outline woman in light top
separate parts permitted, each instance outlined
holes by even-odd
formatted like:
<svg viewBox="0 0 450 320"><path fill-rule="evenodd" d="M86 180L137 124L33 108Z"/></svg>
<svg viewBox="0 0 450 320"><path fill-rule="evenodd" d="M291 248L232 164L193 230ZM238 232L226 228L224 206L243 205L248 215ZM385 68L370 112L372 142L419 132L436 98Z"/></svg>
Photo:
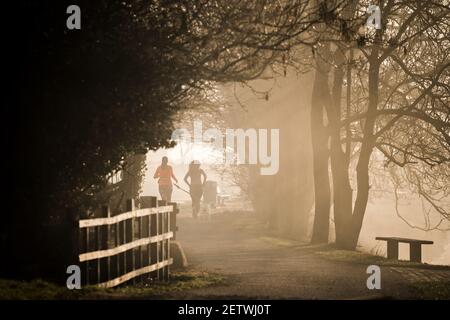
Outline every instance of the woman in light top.
<svg viewBox="0 0 450 320"><path fill-rule="evenodd" d="M168 158L165 156L163 156L161 165L156 169L154 176L155 179L159 178L158 183L159 187L159 191L162 199L168 203L170 203L173 189L172 184L172 178L177 184L178 181L173 172L172 167L168 163Z"/></svg>

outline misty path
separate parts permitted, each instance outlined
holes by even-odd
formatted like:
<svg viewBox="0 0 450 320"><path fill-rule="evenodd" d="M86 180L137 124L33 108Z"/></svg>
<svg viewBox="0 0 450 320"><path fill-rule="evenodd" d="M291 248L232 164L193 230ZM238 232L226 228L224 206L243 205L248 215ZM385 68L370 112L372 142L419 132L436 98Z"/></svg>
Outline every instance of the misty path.
<svg viewBox="0 0 450 320"><path fill-rule="evenodd" d="M366 271L367 265L347 262L331 261L316 254L318 247L278 238L270 236L265 226L250 213L219 212L209 218L202 216L197 220L181 215L178 220L179 230L177 237L184 249L189 263L189 270L202 271L223 275L226 279L225 284L212 287L208 287L175 294L175 298L203 299L238 298L285 299L328 299L403 298L412 297L406 277L400 277L398 272L389 267L381 267L382 275L382 290L369 290L366 286L367 276Z"/></svg>

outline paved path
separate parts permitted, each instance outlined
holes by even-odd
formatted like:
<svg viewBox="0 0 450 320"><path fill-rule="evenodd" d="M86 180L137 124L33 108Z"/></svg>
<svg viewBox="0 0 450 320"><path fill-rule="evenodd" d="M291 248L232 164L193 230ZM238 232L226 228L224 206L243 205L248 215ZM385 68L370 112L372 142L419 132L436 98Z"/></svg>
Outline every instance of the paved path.
<svg viewBox="0 0 450 320"><path fill-rule="evenodd" d="M332 261L316 254L318 247L268 236L268 231L252 214L234 213L216 213L208 219L204 216L197 220L185 216L178 219L179 231L176 238L181 242L187 256L191 270L200 270L224 275L227 280L225 285L197 289L184 293L180 293L176 298L205 298L218 299L222 298L301 299L356 299L389 298L413 298L411 288L408 283L408 270L404 270L402 276L396 268L388 267L381 267L382 279L382 290L369 290L366 286L367 275L366 270L367 266L362 264ZM412 268L415 273L417 269Z"/></svg>

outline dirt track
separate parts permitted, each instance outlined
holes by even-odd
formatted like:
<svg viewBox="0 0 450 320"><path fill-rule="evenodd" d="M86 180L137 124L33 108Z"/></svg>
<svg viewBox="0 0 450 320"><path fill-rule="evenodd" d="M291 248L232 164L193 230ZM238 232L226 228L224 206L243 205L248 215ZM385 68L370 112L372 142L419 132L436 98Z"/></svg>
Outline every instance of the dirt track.
<svg viewBox="0 0 450 320"><path fill-rule="evenodd" d="M215 286L192 290L187 293L178 293L175 298L205 299L249 298L268 299L361 299L384 298L414 298L413 294L406 278L392 267L381 267L381 290L369 290L366 286L367 277L365 264L333 261L316 254L318 248L308 245L269 236L265 227L250 213L216 213L209 220L205 215L197 220L182 215L178 220L179 230L177 237L184 249L190 265L188 269L205 271L222 275L226 278L226 285Z"/></svg>

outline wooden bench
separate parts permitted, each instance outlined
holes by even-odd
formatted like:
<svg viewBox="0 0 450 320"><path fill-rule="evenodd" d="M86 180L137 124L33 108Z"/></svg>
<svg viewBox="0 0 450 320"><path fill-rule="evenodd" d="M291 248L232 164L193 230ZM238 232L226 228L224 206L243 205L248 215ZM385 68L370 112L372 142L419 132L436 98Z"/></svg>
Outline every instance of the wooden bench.
<svg viewBox="0 0 450 320"><path fill-rule="evenodd" d="M409 243L410 247L410 261L417 262L421 263L422 257L421 246L424 244L433 244L433 241L425 240L410 239L406 238L390 237L376 237L376 240L387 241L387 259L393 259L398 260L399 243Z"/></svg>

